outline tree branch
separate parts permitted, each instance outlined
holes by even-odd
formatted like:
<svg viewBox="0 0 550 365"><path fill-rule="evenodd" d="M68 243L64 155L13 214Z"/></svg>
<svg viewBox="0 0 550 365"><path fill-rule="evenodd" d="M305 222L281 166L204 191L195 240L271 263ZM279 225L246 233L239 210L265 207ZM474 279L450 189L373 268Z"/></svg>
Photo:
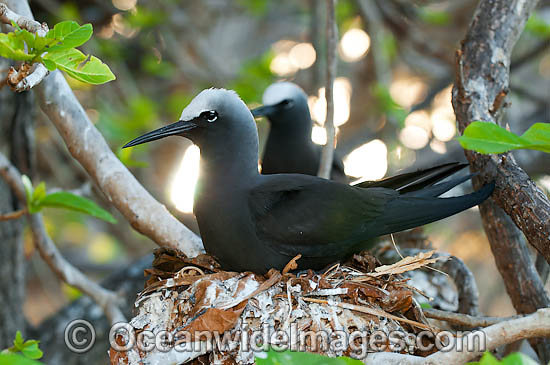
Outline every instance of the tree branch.
<svg viewBox="0 0 550 365"><path fill-rule="evenodd" d="M450 324L451 324L467 328L485 327L499 323L503 321L517 318L521 318L520 316L514 317L505 318L497 317L489 317L473 316L465 314L459 313L449 312L441 310L430 308L426 308L421 310L427 318L435 319L448 322Z"/></svg>
<svg viewBox="0 0 550 365"><path fill-rule="evenodd" d="M61 254L47 233L40 213L34 214L27 214L35 245L42 258L61 280L78 289L89 296L102 308L106 315L112 323L120 322L126 319L118 307L120 300L117 294L105 289L89 279L81 272L70 264ZM0 174L12 189L20 201L26 203L26 196L20 174L4 155L0 153Z"/></svg>
<svg viewBox="0 0 550 365"><path fill-rule="evenodd" d="M25 29L42 37L46 35L49 30L47 25L45 23L41 24L33 19L25 16L20 15L9 9L7 5L0 3L0 21L5 24L11 25L13 22L19 26L20 28Z"/></svg>
<svg viewBox="0 0 550 365"><path fill-rule="evenodd" d="M1 215L0 216L0 222L3 221L5 221L17 219L24 215L28 211L25 209L19 209L19 210L9 213Z"/></svg>
<svg viewBox="0 0 550 365"><path fill-rule="evenodd" d="M509 78L510 54L532 10L536 6L537 0L492 1L486 0L481 2L477 9L461 49L457 54L457 66L456 81L453 90L453 104L457 118L459 130L461 134L470 122L480 120L496 123L500 121L505 105L504 100L508 92ZM480 174L473 182L479 187L483 182L496 181L496 188L492 198L512 219L525 235L530 243L550 262L550 202L544 193L517 164L510 153L495 155L481 155L471 151L465 151L470 164L471 170Z"/></svg>
<svg viewBox="0 0 550 365"><path fill-rule="evenodd" d="M12 69L10 71L7 78L7 82L14 91L19 92L30 90L33 87L40 83L49 72L43 64L37 63L32 71L27 72L25 67L22 65L19 71ZM49 30L47 24L43 23L41 24L28 17L22 16L10 10L6 4L0 3L0 22L10 25L13 23L17 24L20 28L25 29L42 37L46 35Z"/></svg>
<svg viewBox="0 0 550 365"><path fill-rule="evenodd" d="M496 155L483 155L470 151L465 151L471 170L479 174L474 180L474 186L479 187L483 182L496 181L496 189L491 198L479 206L482 219L495 259L515 308L520 313L530 313L539 308L549 306L549 301L529 254L512 222L522 231L527 239L546 260L550 262L550 202L543 192L516 163L511 153ZM536 0L519 1L483 0L478 6L461 48L457 53L456 81L453 90L453 105L461 134L469 123L476 120L481 120L499 124L507 104L505 100L509 90L509 80L510 58L513 47L520 35L531 12L537 4ZM550 359L550 340L531 341L544 364Z"/></svg>
<svg viewBox="0 0 550 365"><path fill-rule="evenodd" d="M545 308L527 316L503 321L480 330L485 333L486 343L486 351L491 351L500 346L528 338L550 336L550 308ZM463 347L460 351L456 347L447 352L440 351L426 357L413 356L386 352L372 353L367 356L365 363L377 363L406 365L427 364L432 365L440 364L453 365L463 364L473 360L482 355L484 351L481 351L479 341L476 340L477 334L471 333L462 338ZM475 351L464 351L468 348L467 344L475 344Z"/></svg>
<svg viewBox="0 0 550 365"><path fill-rule="evenodd" d="M333 161L335 140L334 111L333 90L337 61L337 27L335 19L335 6L336 0L326 0L327 8L327 48L326 79L325 96L327 107L326 119L324 124L327 135L327 141L322 150L318 174L319 177L329 179L331 175Z"/></svg>
<svg viewBox="0 0 550 365"><path fill-rule="evenodd" d="M66 81L58 70L49 75L37 89L40 104L42 109L59 131L73 157L77 159L97 184L110 202L117 208L137 231L147 236L161 246L173 247L181 250L189 256L196 256L204 251L201 239L169 213L165 206L157 202L143 187L119 160L110 149L103 137L91 122ZM32 18L32 14L26 1L20 0L3 0L22 15Z"/></svg>

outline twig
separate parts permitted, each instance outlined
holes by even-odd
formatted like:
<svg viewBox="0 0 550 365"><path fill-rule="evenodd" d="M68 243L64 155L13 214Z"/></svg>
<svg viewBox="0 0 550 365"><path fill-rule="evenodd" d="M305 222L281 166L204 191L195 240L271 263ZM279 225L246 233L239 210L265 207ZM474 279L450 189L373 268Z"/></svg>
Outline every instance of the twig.
<svg viewBox="0 0 550 365"><path fill-rule="evenodd" d="M33 19L25 16L20 15L11 10L6 4L0 3L0 21L5 24L11 25L13 22L19 26L20 28L25 29L42 37L46 35L49 30L47 25L45 23L41 24ZM8 3L8 0L3 2Z"/></svg>
<svg viewBox="0 0 550 365"><path fill-rule="evenodd" d="M376 316L383 317L408 324L415 327L423 329L428 330L435 333L436 331L433 327L419 322L396 316L382 310L377 309L363 306L360 306L344 302L337 302L320 299L311 298L305 297L300 298L307 302L319 303L320 304L333 305L337 306L341 308L352 310Z"/></svg>
<svg viewBox="0 0 550 365"><path fill-rule="evenodd" d="M356 0L358 7L359 13L365 22L367 30L372 42L370 47L374 65L374 70L377 82L384 85L388 85L391 77L390 63L384 53L384 41L385 31L382 16L374 0Z"/></svg>
<svg viewBox="0 0 550 365"><path fill-rule="evenodd" d="M480 330L485 334L485 343L487 351L491 351L500 346L528 338L550 336L550 308L545 308L524 317L503 321ZM440 364L453 365L463 364L473 360L482 355L483 351L479 348L480 342L475 338L479 335L475 333L471 333L461 338L463 345L462 347L456 346L449 351L445 352L440 351L425 357L414 356L394 353L384 352L372 353L368 355L364 362L375 364L379 363L401 365L436 365ZM474 345L474 351L465 351L468 347Z"/></svg>
<svg viewBox="0 0 550 365"><path fill-rule="evenodd" d="M14 91L19 92L27 91L39 84L49 73L49 72L43 64L37 63L34 68L32 72L22 80L14 86L10 85Z"/></svg>
<svg viewBox="0 0 550 365"><path fill-rule="evenodd" d="M486 327L504 321L518 318L522 318L524 316L505 317L507 318L497 317L481 317L458 313L445 311L431 308L426 308L422 310L424 314L428 318L435 319L445 321L451 324L457 325L466 328Z"/></svg>
<svg viewBox="0 0 550 365"><path fill-rule="evenodd" d="M28 211L25 209L21 209L7 214L1 215L0 216L0 221L5 221L17 219L24 215Z"/></svg>
<svg viewBox="0 0 550 365"><path fill-rule="evenodd" d="M8 75L7 82L14 91L19 92L26 91L37 85L48 75L49 71L41 63L37 63L32 71L29 73L27 69L30 65L26 63L22 63L20 70L13 75ZM49 30L47 24L43 23L41 24L28 17L22 16L9 9L6 4L0 3L0 21L5 24L11 25L13 22L23 29L25 29L42 37L46 35Z"/></svg>
<svg viewBox="0 0 550 365"><path fill-rule="evenodd" d="M327 8L327 51L326 78L325 96L327 107L326 119L324 124L327 136L327 141L322 150L318 174L319 177L329 179L331 175L333 161L335 137L334 116L334 110L333 91L337 60L336 56L337 50L337 27L335 19L335 6L336 0L326 0Z"/></svg>
<svg viewBox="0 0 550 365"><path fill-rule="evenodd" d="M113 323L125 321L125 318L118 306L120 305L120 299L117 294L102 287L89 279L81 272L69 263L61 254L47 233L40 213L29 214L28 218L32 233L35 245L42 258L61 280L78 289L92 298L104 311L108 319ZM0 153L0 174L22 202L26 201L25 191L22 183L21 176L17 170L7 159L4 155Z"/></svg>
<svg viewBox="0 0 550 365"><path fill-rule="evenodd" d="M479 293L474 275L472 273L462 260L457 257L443 253L435 252L432 257L437 257L444 256L447 260L439 260L432 264L431 267L441 271L448 275L454 282L457 289L458 301L458 313L474 316L479 316L479 311L478 307L479 299ZM427 250L412 248L404 248L403 253L407 256L413 256L417 255L421 252L426 252ZM399 258L393 255L394 260L399 260ZM393 254L389 251L388 256Z"/></svg>

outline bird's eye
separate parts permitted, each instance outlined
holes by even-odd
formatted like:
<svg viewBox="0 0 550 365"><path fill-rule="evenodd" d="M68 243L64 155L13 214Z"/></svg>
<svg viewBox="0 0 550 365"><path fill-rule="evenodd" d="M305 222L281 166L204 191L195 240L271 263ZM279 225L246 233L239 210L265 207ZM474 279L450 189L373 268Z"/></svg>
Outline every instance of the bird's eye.
<svg viewBox="0 0 550 365"><path fill-rule="evenodd" d="M284 100L280 102L280 104L283 108L287 109L291 107L292 107L293 103L294 102L290 99L284 99Z"/></svg>
<svg viewBox="0 0 550 365"><path fill-rule="evenodd" d="M201 114L201 115L206 121L210 123L214 122L218 119L218 115L216 111L206 111Z"/></svg>

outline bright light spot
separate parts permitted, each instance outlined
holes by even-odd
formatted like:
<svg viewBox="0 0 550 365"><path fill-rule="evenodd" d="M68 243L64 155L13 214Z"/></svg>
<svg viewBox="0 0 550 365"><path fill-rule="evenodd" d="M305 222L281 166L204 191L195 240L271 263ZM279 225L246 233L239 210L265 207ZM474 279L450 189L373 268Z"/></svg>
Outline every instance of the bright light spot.
<svg viewBox="0 0 550 365"><path fill-rule="evenodd" d="M361 146L354 150L344 158L345 174L352 176L361 177L361 180L374 180L381 179L386 174L388 165L387 160L387 154L388 152L385 143L378 139L375 139Z"/></svg>
<svg viewBox="0 0 550 365"><path fill-rule="evenodd" d="M291 40L287 40L283 39L278 41L274 43L271 47L275 54L283 53L287 53L298 43L296 42Z"/></svg>
<svg viewBox="0 0 550 365"><path fill-rule="evenodd" d="M194 192L199 173L200 157L200 151L198 147L194 145L190 145L186 150L180 165L172 181L170 188L170 198L177 209L183 212L190 213L193 211L193 204Z"/></svg>
<svg viewBox="0 0 550 365"><path fill-rule="evenodd" d="M139 29L132 28L120 13L118 13L112 16L112 22L114 29L114 31L118 33L127 38L131 38L135 36L137 34L138 30Z"/></svg>
<svg viewBox="0 0 550 365"><path fill-rule="evenodd" d="M455 118L454 114L452 110L446 107L440 107L433 110L431 116L432 132L437 139L444 142L451 140L455 135L456 131Z"/></svg>
<svg viewBox="0 0 550 365"><path fill-rule="evenodd" d="M445 154L447 150L445 143L436 139L433 139L430 143L430 148L435 152L439 154Z"/></svg>
<svg viewBox="0 0 550 365"><path fill-rule="evenodd" d="M400 141L407 147L411 149L416 149L414 150L420 149L426 146L429 140L429 136L425 129L418 126L407 126L401 130L399 137Z"/></svg>
<svg viewBox="0 0 550 365"><path fill-rule="evenodd" d="M427 85L421 79L413 77L406 77L395 80L391 83L390 88L390 94L393 99L403 108L408 109L413 105L420 101L426 95L427 89Z"/></svg>
<svg viewBox="0 0 550 365"><path fill-rule="evenodd" d="M456 132L456 128L454 123L449 120L443 119L433 120L433 128L432 132L437 139L444 142L449 141L453 138Z"/></svg>
<svg viewBox="0 0 550 365"><path fill-rule="evenodd" d="M334 96L333 94L335 116L334 114L334 125L337 127L342 125L348 121L350 114L350 102L352 90L351 82L346 77L340 77L335 79L334 86ZM312 114L312 118L320 124L324 124L326 117L326 107L325 88L320 88L319 90L318 97L313 96L308 99L308 103Z"/></svg>
<svg viewBox="0 0 550 365"><path fill-rule="evenodd" d="M435 97L434 96L433 106L437 108L445 107L446 108L450 109L451 112L453 112L452 105L452 89L453 85L451 84L444 89L437 93Z"/></svg>
<svg viewBox="0 0 550 365"><path fill-rule="evenodd" d="M308 43L299 43L293 47L288 54L291 63L296 67L302 69L306 69L312 66L316 59L316 52L312 44Z"/></svg>
<svg viewBox="0 0 550 365"><path fill-rule="evenodd" d="M135 7L137 0L112 0L113 6L120 10L125 11L129 10Z"/></svg>
<svg viewBox="0 0 550 365"><path fill-rule="evenodd" d="M313 126L312 131L312 137L311 137L313 142L319 145L325 145L327 141L327 136L325 128L320 126Z"/></svg>
<svg viewBox="0 0 550 365"><path fill-rule="evenodd" d="M423 128L427 132L429 133L432 127L429 114L425 111L423 110L420 110L413 112L408 115L405 120L405 125L408 126L417 126Z"/></svg>
<svg viewBox="0 0 550 365"><path fill-rule="evenodd" d="M277 55L273 59L270 64L270 70L274 73L280 76L287 76L291 75L299 69L291 61L288 53L282 53Z"/></svg>
<svg viewBox="0 0 550 365"><path fill-rule="evenodd" d="M538 180L538 181L543 187L546 191L550 192L550 175L544 175L543 177Z"/></svg>
<svg viewBox="0 0 550 365"><path fill-rule="evenodd" d="M344 33L341 39L339 49L341 58L347 62L353 62L357 61L363 57L367 52L370 46L370 37L366 32L361 29L357 28L353 28Z"/></svg>

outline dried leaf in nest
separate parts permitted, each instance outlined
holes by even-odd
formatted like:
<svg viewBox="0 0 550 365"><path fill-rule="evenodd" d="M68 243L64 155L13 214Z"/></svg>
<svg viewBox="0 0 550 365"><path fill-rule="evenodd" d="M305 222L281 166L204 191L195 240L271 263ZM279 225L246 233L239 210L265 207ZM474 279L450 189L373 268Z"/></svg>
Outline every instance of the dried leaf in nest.
<svg viewBox="0 0 550 365"><path fill-rule="evenodd" d="M422 320L421 312L414 306L413 292L397 274L433 263L432 253L406 258L395 264L376 268L376 258L358 255L347 265L335 265L322 274L310 270L297 276L293 273L274 270L263 276L248 272L241 273L221 271L205 257L191 260L175 250L161 249L155 253L154 268L146 271L152 276L136 302L137 314L130 322L136 333L168 331L173 335L173 346L195 346L183 351L173 348L166 352L155 349L145 352L135 349L116 355L111 352L111 362L115 364L166 363L184 363L192 361L204 361L206 355L210 362L223 363L254 364L254 351L240 340L243 333L254 334L269 332L267 337L261 337L265 344L274 344L272 334L277 331L291 335L292 331L326 333L329 337L341 330L348 334L357 330L368 336L376 331L406 333L420 329L430 329ZM352 343L342 349L321 346L310 338L301 343L295 343L295 350L312 351L331 356L353 355ZM415 346L403 350L416 352ZM210 333L211 337L203 338L201 334Z"/></svg>
<svg viewBox="0 0 550 365"><path fill-rule="evenodd" d="M205 270L214 272L219 271L219 265L210 255L202 254L193 258L189 258L182 252L176 249L166 247L162 247L155 250L154 253L153 268L166 273L173 273L177 272L186 266L191 265L197 266Z"/></svg>
<svg viewBox="0 0 550 365"><path fill-rule="evenodd" d="M229 310L225 310L214 308L209 308L195 319L186 327L182 330L189 332L192 340L196 340L193 335L205 331L223 333L234 328L239 318L247 303L243 301L235 307Z"/></svg>
<svg viewBox="0 0 550 365"><path fill-rule="evenodd" d="M385 275L394 275L403 273L409 271L415 270L422 267L426 266L439 260L445 259L446 258L441 256L439 257L431 258L435 251L434 250L427 252L419 252L416 256L412 256L406 257L399 261L391 265L386 265L377 267L374 273L367 274L375 277Z"/></svg>

